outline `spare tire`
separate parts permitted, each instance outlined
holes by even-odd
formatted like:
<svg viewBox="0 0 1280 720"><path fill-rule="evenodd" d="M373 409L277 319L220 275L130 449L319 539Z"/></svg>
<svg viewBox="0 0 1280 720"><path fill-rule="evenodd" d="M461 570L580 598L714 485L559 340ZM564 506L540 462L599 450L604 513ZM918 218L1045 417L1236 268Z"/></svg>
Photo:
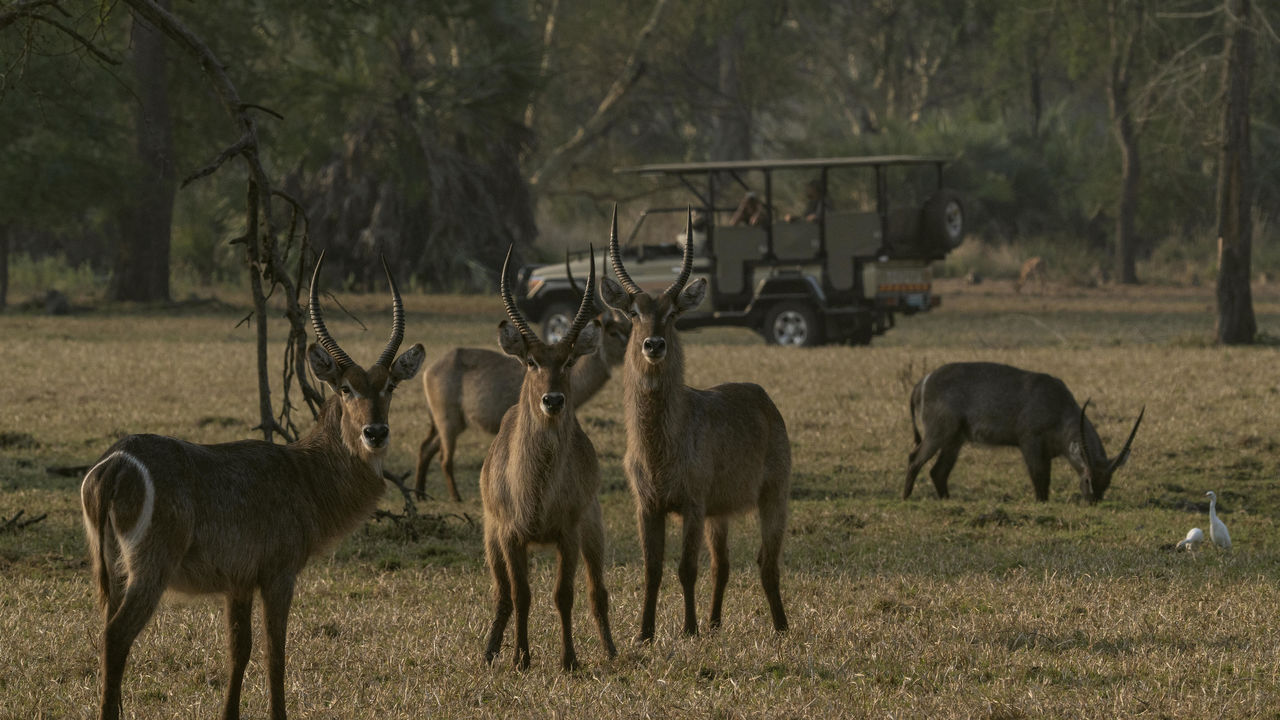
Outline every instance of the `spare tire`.
<svg viewBox="0 0 1280 720"><path fill-rule="evenodd" d="M924 247L944 254L960 245L964 237L964 213L962 203L957 193L944 189L938 191L926 201L921 212L920 236Z"/></svg>

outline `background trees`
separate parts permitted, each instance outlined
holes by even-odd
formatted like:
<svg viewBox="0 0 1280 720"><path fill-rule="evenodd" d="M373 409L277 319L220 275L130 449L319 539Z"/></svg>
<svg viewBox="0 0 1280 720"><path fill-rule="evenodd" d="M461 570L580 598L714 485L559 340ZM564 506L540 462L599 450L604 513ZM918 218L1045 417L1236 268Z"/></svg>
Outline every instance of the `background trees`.
<svg viewBox="0 0 1280 720"><path fill-rule="evenodd" d="M491 285L505 245L514 242L526 257L596 234L605 207L655 190L614 176L611 168L641 161L888 152L939 152L957 157L950 182L966 191L975 233L989 241L1066 248L1126 281L1141 280L1138 263L1149 258L1211 272L1217 232L1215 207L1229 7L1218 0L1181 0L1153 5L1120 0L964 0L852 0L775 3L719 0L693 5L654 0L597 4L571 0L347 4L229 1L216 4L183 3L173 8L240 77L242 97L280 114L260 124L272 168L307 209L312 240L349 284L370 285L369 260L383 253L422 287L477 290ZM79 0L0 0L0 128L10 160L0 166L0 231L15 257L57 256L94 269L113 298L165 298L169 288L134 276L148 263L166 267L187 286L235 277L243 187L216 177L177 191L170 223L159 199L171 183L235 140L192 64L175 61L173 48L152 52L124 9ZM1246 197L1259 238L1273 232L1280 182L1277 92L1259 83L1245 109L1254 115L1253 184ZM1265 8L1256 8L1237 26L1253 38L1258 67L1274 66L1276 37ZM165 150L161 119L166 105L173 120L171 147ZM1265 240L1255 248L1265 266L1273 251Z"/></svg>

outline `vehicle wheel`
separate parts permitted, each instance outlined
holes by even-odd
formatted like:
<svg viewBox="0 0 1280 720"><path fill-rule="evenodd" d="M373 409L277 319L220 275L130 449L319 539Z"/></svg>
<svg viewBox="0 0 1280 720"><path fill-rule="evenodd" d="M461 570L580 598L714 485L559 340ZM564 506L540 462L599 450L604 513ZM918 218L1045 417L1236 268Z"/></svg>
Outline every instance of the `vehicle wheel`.
<svg viewBox="0 0 1280 720"><path fill-rule="evenodd" d="M944 251L948 251L959 246L964 238L964 215L963 206L957 194L947 190L939 190L924 204L921 231L923 238L930 247Z"/></svg>
<svg viewBox="0 0 1280 720"><path fill-rule="evenodd" d="M565 302L553 302L544 313L542 324L542 335L545 342L551 344L557 342L569 329L575 316L577 308Z"/></svg>
<svg viewBox="0 0 1280 720"><path fill-rule="evenodd" d="M819 345L822 339L815 311L807 302L787 301L774 306L766 316L762 330L766 342L777 345L805 347Z"/></svg>

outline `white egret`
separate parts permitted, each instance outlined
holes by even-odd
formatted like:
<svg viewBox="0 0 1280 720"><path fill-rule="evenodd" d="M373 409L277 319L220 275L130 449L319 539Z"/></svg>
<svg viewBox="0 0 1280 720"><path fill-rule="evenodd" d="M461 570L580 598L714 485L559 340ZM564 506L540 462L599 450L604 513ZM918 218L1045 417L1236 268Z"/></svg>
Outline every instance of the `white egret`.
<svg viewBox="0 0 1280 720"><path fill-rule="evenodd" d="M1227 528L1217 515L1216 510L1216 494L1212 491L1207 491L1206 496L1210 498L1210 506L1209 510L1210 522L1210 529L1209 534L1214 543L1224 549L1230 549L1231 545L1231 541Z"/></svg>
<svg viewBox="0 0 1280 720"><path fill-rule="evenodd" d="M1187 534L1185 538L1176 545L1175 550L1187 550L1194 551L1201 542L1205 541L1204 533L1199 527L1193 527Z"/></svg>

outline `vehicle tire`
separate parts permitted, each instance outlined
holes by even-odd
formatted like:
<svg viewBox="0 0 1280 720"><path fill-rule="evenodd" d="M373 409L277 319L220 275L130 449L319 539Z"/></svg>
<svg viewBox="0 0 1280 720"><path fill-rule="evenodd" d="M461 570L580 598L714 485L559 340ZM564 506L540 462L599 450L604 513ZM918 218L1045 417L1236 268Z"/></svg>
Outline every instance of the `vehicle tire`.
<svg viewBox="0 0 1280 720"><path fill-rule="evenodd" d="M570 327L577 311L577 307L565 302L557 301L551 303L543 314L542 325L542 336L545 343L552 344L558 341Z"/></svg>
<svg viewBox="0 0 1280 720"><path fill-rule="evenodd" d="M927 200L922 210L921 237L929 248L947 252L959 246L964 239L964 210L960 198L956 193L946 190L940 190Z"/></svg>
<svg viewBox="0 0 1280 720"><path fill-rule="evenodd" d="M821 332L816 313L811 304L798 301L785 301L774 306L767 314L761 331L767 343L784 346L807 347L818 345L822 342Z"/></svg>

